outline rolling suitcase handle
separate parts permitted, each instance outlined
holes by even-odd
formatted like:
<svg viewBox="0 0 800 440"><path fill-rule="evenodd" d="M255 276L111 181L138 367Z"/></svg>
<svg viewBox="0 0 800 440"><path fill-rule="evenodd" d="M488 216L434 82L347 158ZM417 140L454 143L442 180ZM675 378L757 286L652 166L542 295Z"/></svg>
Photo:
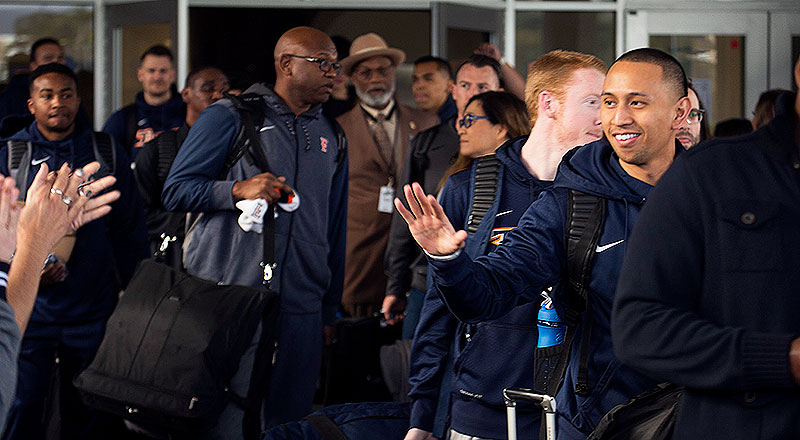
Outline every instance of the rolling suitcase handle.
<svg viewBox="0 0 800 440"><path fill-rule="evenodd" d="M504 399L507 410L508 436L508 440L517 440L516 405L516 401L528 401L537 403L542 407L546 426L546 440L556 440L555 429L555 423L556 403L555 398L545 394L540 394L536 393L532 390L524 388L505 388L503 392Z"/></svg>

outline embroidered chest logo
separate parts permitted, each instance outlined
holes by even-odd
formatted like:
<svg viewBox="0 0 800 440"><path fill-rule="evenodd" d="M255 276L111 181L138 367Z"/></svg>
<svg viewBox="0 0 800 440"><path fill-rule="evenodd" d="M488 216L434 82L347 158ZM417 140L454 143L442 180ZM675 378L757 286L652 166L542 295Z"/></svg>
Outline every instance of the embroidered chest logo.
<svg viewBox="0 0 800 440"><path fill-rule="evenodd" d="M320 141L321 151L325 153L328 149L328 139L324 137L320 137Z"/></svg>
<svg viewBox="0 0 800 440"><path fill-rule="evenodd" d="M494 228L491 235L490 239L490 243L498 247L502 242L504 238L507 233L516 227L502 227L500 228Z"/></svg>

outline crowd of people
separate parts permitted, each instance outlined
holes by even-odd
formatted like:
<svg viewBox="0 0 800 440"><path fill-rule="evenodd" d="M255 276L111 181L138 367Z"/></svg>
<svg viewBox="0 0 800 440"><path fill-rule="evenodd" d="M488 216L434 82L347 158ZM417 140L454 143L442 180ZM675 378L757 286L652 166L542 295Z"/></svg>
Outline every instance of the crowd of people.
<svg viewBox="0 0 800 440"><path fill-rule="evenodd" d="M232 91L226 73L214 66L198 66L187 75L179 92L171 50L158 44L142 54L136 76L142 86L133 103L113 113L100 132L93 131L59 41L47 37L31 46L29 73L15 76L0 99L0 210L0 358L6 372L0 380L0 427L3 439L45 439L47 407L60 406L60 438L107 438L116 422L83 404L72 381L94 358L116 303L140 261L156 254L174 268L219 284L262 287L267 281L281 298L274 359L261 415L265 429L302 418L311 411L326 346L334 340L337 319L382 316L388 325L402 326L402 338L411 341L407 377L410 418L405 440L505 438L504 387L534 388L545 351L537 326L542 308L553 309L566 328L564 373L554 386L559 439L585 439L609 411L664 381L684 386L673 438L791 438L800 435L800 321L793 318L800 234L790 233L799 219L800 96L784 89L764 92L750 120L721 121L711 135L703 102L677 59L661 51L644 47L623 54L609 66L593 55L557 49L531 62L525 79L506 63L497 47L486 42L458 66L436 56L423 56L413 62L413 108L396 100L396 72L407 56L374 32L359 36L350 43L308 26L285 31L273 48L276 82ZM248 126L234 94L259 101L257 150L230 159ZM231 400L203 439L242 439L243 408ZM253 225L253 213L275 204L274 241L276 264L265 268L263 230ZM246 395L261 334L257 331L228 386L233 394ZM518 417L520 438L539 438L539 408L521 407ZM596 232L585 240L575 232L587 205ZM60 374L58 401L52 402L52 372ZM800 59L793 74L800 86Z"/></svg>

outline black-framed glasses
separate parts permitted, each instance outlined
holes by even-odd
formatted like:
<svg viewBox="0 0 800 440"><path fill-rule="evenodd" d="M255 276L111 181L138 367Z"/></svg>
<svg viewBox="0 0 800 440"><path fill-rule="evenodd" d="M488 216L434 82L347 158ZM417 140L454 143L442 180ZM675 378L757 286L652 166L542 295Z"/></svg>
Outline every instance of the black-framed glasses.
<svg viewBox="0 0 800 440"><path fill-rule="evenodd" d="M687 122L690 124L696 124L701 122L702 121L705 114L705 110L701 109L691 109L689 113L687 118Z"/></svg>
<svg viewBox="0 0 800 440"><path fill-rule="evenodd" d="M489 120L488 116L478 116L467 113L459 122L459 127L462 127L467 128L471 127L476 120L485 119Z"/></svg>
<svg viewBox="0 0 800 440"><path fill-rule="evenodd" d="M327 73L333 70L337 74L341 71L342 65L336 62L332 62L328 60L322 58L308 57L299 55L289 54L287 55L291 57L303 59L309 62L317 63L319 68L322 72Z"/></svg>

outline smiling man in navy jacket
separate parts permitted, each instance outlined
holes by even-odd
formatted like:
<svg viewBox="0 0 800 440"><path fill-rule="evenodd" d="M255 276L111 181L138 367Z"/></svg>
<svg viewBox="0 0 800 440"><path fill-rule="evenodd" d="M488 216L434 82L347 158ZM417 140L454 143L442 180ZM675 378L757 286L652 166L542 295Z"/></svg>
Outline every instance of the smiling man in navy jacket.
<svg viewBox="0 0 800 440"><path fill-rule="evenodd" d="M566 257L565 240L568 197L568 189L574 189L606 199L606 216L588 289L593 323L590 341L575 340L563 385L557 395L558 411L557 434L560 439L583 439L591 432L605 413L653 385L653 381L622 365L613 353L609 328L611 306L628 234L650 190L683 148L675 143L675 132L690 110L686 78L681 66L673 57L655 49L637 49L622 55L611 67L604 82L601 100L601 119L605 138L568 152L559 167L552 189L545 190L524 214L518 225L491 254L473 259L460 250L467 235L465 231L456 232L433 197L424 195L419 187L405 189L407 199L419 198L420 202L411 204L409 213L397 199L395 204L408 223L412 234L429 256L433 279L451 310L463 321L472 322L498 318L518 304L539 300L540 291L549 286L558 286L551 294L558 310L563 306ZM584 342L591 344L588 366L588 396L575 393L581 346Z"/></svg>
<svg viewBox="0 0 800 440"><path fill-rule="evenodd" d="M800 437L800 300L800 231L800 155L800 97L787 92L776 101L776 119L753 134L704 142L681 158L659 183L632 234L614 306L612 332L615 351L623 361L651 377L685 386L673 438L732 439L779 439ZM800 60L794 68L795 81L800 86Z"/></svg>

